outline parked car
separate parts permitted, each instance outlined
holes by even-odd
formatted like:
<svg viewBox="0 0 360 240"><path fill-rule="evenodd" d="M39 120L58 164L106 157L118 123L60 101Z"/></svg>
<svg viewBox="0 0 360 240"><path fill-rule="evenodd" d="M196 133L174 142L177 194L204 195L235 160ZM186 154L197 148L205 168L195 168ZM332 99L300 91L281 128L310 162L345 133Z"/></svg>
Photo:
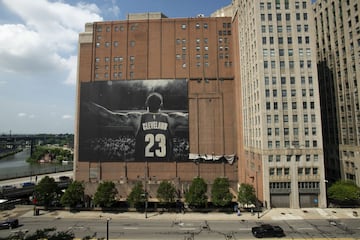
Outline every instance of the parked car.
<svg viewBox="0 0 360 240"><path fill-rule="evenodd" d="M35 183L31 182L24 182L23 184L22 182L22 187L36 186L35 185Z"/></svg>
<svg viewBox="0 0 360 240"><path fill-rule="evenodd" d="M66 176L60 176L59 179L60 182L67 182L71 180L70 177Z"/></svg>
<svg viewBox="0 0 360 240"><path fill-rule="evenodd" d="M279 226L267 224L263 224L259 226L257 226L252 228L252 233L255 237L259 238L266 237L281 237L285 236L285 234L282 228Z"/></svg>
<svg viewBox="0 0 360 240"><path fill-rule="evenodd" d="M14 219L8 218L8 219L1 221L0 225L0 229L10 229L15 228L19 226L19 222L18 219Z"/></svg>

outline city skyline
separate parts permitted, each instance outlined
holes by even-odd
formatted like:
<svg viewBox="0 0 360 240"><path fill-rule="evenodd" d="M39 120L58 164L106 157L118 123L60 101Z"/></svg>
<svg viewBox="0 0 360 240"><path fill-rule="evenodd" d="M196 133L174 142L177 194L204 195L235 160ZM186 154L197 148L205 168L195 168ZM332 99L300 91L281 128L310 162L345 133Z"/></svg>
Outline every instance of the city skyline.
<svg viewBox="0 0 360 240"><path fill-rule="evenodd" d="M108 20L125 20L128 13L151 12L161 12L170 18L185 17L195 17L198 13L208 16L215 11L230 4L230 0L222 1L210 0L192 1L188 0L171 2L165 0L153 1L144 0L133 2L121 0L104 1L100 4L96 1L88 1L84 2L71 0L57 1L40 0L33 2L22 0L0 0L0 27L2 34L0 38L2 59L0 66L0 107L2 111L0 122L0 134L9 134L60 133L73 133L75 118L77 51L78 34L83 31L85 23Z"/></svg>

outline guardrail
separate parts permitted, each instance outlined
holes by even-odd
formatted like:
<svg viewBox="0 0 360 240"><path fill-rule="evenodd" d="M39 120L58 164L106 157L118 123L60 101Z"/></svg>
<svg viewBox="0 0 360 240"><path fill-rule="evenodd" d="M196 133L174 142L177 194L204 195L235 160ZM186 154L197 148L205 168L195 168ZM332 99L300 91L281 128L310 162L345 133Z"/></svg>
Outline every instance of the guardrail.
<svg viewBox="0 0 360 240"><path fill-rule="evenodd" d="M29 177L33 176L46 174L60 172L71 171L73 170L73 166L74 165L71 164L67 165L55 165L42 167L42 166L35 167L31 169L25 169L22 167L15 167L1 172L0 177L0 181L3 180L14 179L16 178Z"/></svg>

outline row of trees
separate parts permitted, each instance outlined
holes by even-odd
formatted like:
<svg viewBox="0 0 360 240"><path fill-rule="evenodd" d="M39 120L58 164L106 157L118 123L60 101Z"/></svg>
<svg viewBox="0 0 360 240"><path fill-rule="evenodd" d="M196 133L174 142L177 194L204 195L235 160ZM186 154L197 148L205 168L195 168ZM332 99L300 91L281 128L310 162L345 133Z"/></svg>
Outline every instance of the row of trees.
<svg viewBox="0 0 360 240"><path fill-rule="evenodd" d="M84 202L84 183L77 181L71 182L63 195L56 182L53 178L46 176L35 186L35 198L37 203L46 206L50 206L59 201L63 206L74 207ZM198 208L207 206L209 196L207 196L208 186L204 179L197 177L192 182L185 194L185 201L189 206ZM214 180L211 191L211 201L214 206L219 207L223 207L230 206L233 200L233 196L230 191L230 185L227 178L218 178ZM117 192L116 185L110 181L106 181L99 184L93 199L93 204L102 207L111 207L115 205ZM164 207L169 206L179 198L177 189L170 181L162 181L159 185L156 196ZM135 183L127 199L128 204L132 207L141 208L147 199L147 193L141 181ZM255 191L252 185L246 184L242 184L239 190L238 197L239 202L245 204L253 204L256 200Z"/></svg>
<svg viewBox="0 0 360 240"><path fill-rule="evenodd" d="M71 151L67 149L65 149L58 147L54 147L40 146L41 145L34 147L34 151L32 154L27 160L27 162L34 163L38 163L38 161L42 159L47 155L48 155L51 161L55 161L57 163L62 163L62 161L73 161L73 155Z"/></svg>
<svg viewBox="0 0 360 240"><path fill-rule="evenodd" d="M74 207L84 202L84 186L82 182L76 181L71 182L63 195L57 184L53 178L45 177L36 185L35 190L36 200L45 206L50 206L55 201L59 201L63 206ZM333 202L340 204L358 204L360 197L360 188L352 182L346 181L340 181L333 184L328 190L328 198ZM207 195L208 186L204 179L198 177L193 180L185 194L185 201L190 207L201 208L206 206L209 198ZM233 201L234 196L230 191L230 185L227 178L218 178L214 180L211 191L211 201L214 206L219 207L225 207L230 206ZM93 203L97 206L104 207L113 207L116 203L116 196L118 192L114 183L110 181L106 181L99 184L93 199ZM162 181L157 190L156 196L162 205L169 206L179 198L176 188L170 181ZM138 181L133 187L127 199L128 204L132 207L142 208L147 200L147 193L142 182ZM257 199L254 187L249 184L241 184L238 190L237 201L244 206L257 205Z"/></svg>

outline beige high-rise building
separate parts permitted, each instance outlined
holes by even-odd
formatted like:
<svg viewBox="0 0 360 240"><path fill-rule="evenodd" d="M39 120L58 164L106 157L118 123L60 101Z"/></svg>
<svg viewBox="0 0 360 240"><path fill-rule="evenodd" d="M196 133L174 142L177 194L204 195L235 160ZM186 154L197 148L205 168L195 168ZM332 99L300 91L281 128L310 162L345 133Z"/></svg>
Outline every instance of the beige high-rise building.
<svg viewBox="0 0 360 240"><path fill-rule="evenodd" d="M319 81L321 92L323 115L323 123L324 145L326 160L326 176L330 183L340 178L340 173L342 179L355 181L360 186L360 107L359 86L358 81L360 77L360 2L357 0L344 0L340 1L336 0L318 0L315 6L315 11L316 31L318 38L317 43L319 67Z"/></svg>
<svg viewBox="0 0 360 240"><path fill-rule="evenodd" d="M235 61L235 78L239 78L241 101L238 111L242 112L243 152L239 161L239 166L244 165L246 170L240 178L240 182L255 181L256 185L262 184L257 194L263 199L265 207L288 207L292 208L307 207L326 207L325 175L320 102L316 60L316 40L313 7L310 0L297 1L293 0L274 1L264 0L255 1L251 0L233 0L233 25L237 24L238 28L236 38L240 42L238 51L239 61Z"/></svg>

